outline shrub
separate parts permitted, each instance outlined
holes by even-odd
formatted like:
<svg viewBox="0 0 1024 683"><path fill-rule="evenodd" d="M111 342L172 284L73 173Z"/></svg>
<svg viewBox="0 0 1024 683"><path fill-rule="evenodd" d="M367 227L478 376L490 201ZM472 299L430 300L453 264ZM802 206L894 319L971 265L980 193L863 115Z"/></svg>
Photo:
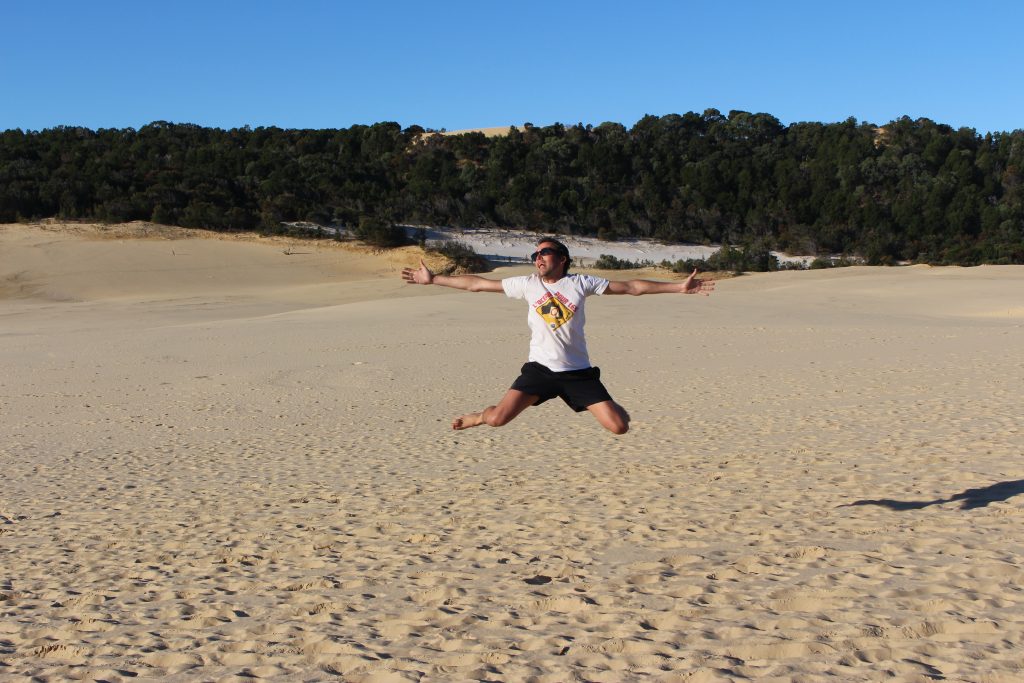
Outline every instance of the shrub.
<svg viewBox="0 0 1024 683"><path fill-rule="evenodd" d="M485 272L490 270L489 263L470 246L464 243L456 241L445 241L431 250L448 258L452 265L451 271L472 272Z"/></svg>
<svg viewBox="0 0 1024 683"><path fill-rule="evenodd" d="M707 260L701 259L684 259L672 262L667 260L662 260L661 267L666 268L676 273L691 273L695 268L701 271L705 271L710 270Z"/></svg>
<svg viewBox="0 0 1024 683"><path fill-rule="evenodd" d="M822 257L816 257L809 265L809 269L822 269L842 267L848 267L856 264L855 262L845 257L838 258Z"/></svg>
<svg viewBox="0 0 1024 683"><path fill-rule="evenodd" d="M613 255L601 254L594 264L594 268L609 270L622 270L655 267L655 263L649 260L632 261L624 259L620 259Z"/></svg>
<svg viewBox="0 0 1024 683"><path fill-rule="evenodd" d="M405 230L400 226L394 225L374 217L362 216L355 232L357 238L372 246L383 249L391 248L406 245L408 241Z"/></svg>

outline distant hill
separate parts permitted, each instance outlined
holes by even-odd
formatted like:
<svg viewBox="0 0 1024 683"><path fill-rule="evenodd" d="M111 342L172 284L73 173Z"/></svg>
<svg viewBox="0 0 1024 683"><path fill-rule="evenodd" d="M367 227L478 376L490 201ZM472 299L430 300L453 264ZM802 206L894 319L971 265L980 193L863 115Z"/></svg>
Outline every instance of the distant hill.
<svg viewBox="0 0 1024 683"><path fill-rule="evenodd" d="M0 223L56 216L66 220L122 222L135 220L223 231L259 230L279 233L288 222L303 221L352 229L408 224L465 228L492 227L616 239L643 238L673 243L730 244L751 255L772 250L796 254L857 256L874 265L911 261L935 264L1024 263L1024 130L980 135L975 130L906 117L881 125L852 119L836 123L803 122L784 125L771 114L709 111L644 117L631 128L612 121L595 125L506 126L439 132L387 122L341 129L303 130L247 127L225 130L156 121L137 130L61 127L40 131L0 131Z"/></svg>
<svg viewBox="0 0 1024 683"><path fill-rule="evenodd" d="M471 129L465 129L453 131L444 131L443 134L448 136L470 133L481 133L488 137L494 137L507 136L513 126L500 126L498 127L479 128Z"/></svg>

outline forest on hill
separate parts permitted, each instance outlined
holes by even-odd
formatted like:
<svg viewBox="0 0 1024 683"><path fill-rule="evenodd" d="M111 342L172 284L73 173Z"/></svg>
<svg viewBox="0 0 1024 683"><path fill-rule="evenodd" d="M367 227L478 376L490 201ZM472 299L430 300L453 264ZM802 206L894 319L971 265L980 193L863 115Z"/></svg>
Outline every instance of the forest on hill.
<svg viewBox="0 0 1024 683"><path fill-rule="evenodd" d="M212 128L158 121L136 129L53 128L40 131L8 130L0 133L0 223L52 217L109 222L137 220L222 231L280 231L284 222L303 221L356 228L407 223L461 227L516 227L547 233L591 235L607 239L635 237L812 254L856 255L873 264L913 261L939 264L1024 263L1024 130L980 135L975 130L905 117L881 126L856 121L782 124L770 114L710 111L643 118L630 129L620 124L525 126L498 138L472 132L449 136L387 122L340 129Z"/></svg>

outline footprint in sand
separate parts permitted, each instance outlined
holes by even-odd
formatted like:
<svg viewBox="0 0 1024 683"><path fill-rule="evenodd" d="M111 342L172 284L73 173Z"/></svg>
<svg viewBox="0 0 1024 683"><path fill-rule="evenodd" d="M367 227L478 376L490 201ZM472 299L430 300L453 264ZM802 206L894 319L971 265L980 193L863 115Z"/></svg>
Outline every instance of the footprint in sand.
<svg viewBox="0 0 1024 683"><path fill-rule="evenodd" d="M728 648L727 655L744 661L759 660L802 659L813 655L826 654L835 650L827 644L818 643L779 642L739 645Z"/></svg>
<svg viewBox="0 0 1024 683"><path fill-rule="evenodd" d="M524 604L519 608L524 612L532 614L547 612L562 612L569 613L583 610L587 608L588 604L584 599L574 596L561 596L559 597L549 597L536 600Z"/></svg>
<svg viewBox="0 0 1024 683"><path fill-rule="evenodd" d="M202 656L165 652L144 655L138 658L145 665L164 671L162 675L176 673L202 666L204 662Z"/></svg>
<svg viewBox="0 0 1024 683"><path fill-rule="evenodd" d="M89 654L87 650L62 644L52 644L38 647L32 651L32 656L41 659L55 659L80 661Z"/></svg>
<svg viewBox="0 0 1024 683"><path fill-rule="evenodd" d="M659 583L662 579L661 574L634 574L626 577L625 581L628 585L637 586L647 586Z"/></svg>
<svg viewBox="0 0 1024 683"><path fill-rule="evenodd" d="M678 615L670 613L654 614L644 617L640 622L640 626L646 630L667 631L675 631L682 621Z"/></svg>
<svg viewBox="0 0 1024 683"><path fill-rule="evenodd" d="M466 592L464 589L451 587L438 586L426 590L411 594L408 599L419 605L435 605L444 604L457 597L465 596Z"/></svg>

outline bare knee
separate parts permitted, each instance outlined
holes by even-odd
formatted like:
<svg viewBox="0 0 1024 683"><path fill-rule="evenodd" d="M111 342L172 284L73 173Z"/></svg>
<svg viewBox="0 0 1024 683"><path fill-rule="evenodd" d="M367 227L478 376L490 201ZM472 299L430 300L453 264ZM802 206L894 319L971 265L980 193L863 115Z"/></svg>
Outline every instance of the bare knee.
<svg viewBox="0 0 1024 683"><path fill-rule="evenodd" d="M614 424L606 425L606 429L616 435L621 435L626 434L629 430L629 426L627 422L616 421Z"/></svg>
<svg viewBox="0 0 1024 683"><path fill-rule="evenodd" d="M616 435L621 435L626 434L629 430L630 417L627 411L621 406L616 403L610 402L596 409L591 409L603 427L610 432Z"/></svg>
<svg viewBox="0 0 1024 683"><path fill-rule="evenodd" d="M509 423L513 418L506 412L498 410L496 406L490 406L484 411L483 420L486 425L493 427L500 427Z"/></svg>
<svg viewBox="0 0 1024 683"><path fill-rule="evenodd" d="M511 420L501 417L496 416L485 419L485 424L492 427L500 427L506 425Z"/></svg>
<svg viewBox="0 0 1024 683"><path fill-rule="evenodd" d="M622 435L627 433L629 429L629 421L628 416L623 414L622 410L617 410L610 414L602 415L599 419L600 424L608 431L616 435Z"/></svg>
<svg viewBox="0 0 1024 683"><path fill-rule="evenodd" d="M629 430L629 426L631 419L631 417L626 409L620 405L616 404L617 411L619 415L621 426L620 432L619 430L614 432L619 435L627 433Z"/></svg>

